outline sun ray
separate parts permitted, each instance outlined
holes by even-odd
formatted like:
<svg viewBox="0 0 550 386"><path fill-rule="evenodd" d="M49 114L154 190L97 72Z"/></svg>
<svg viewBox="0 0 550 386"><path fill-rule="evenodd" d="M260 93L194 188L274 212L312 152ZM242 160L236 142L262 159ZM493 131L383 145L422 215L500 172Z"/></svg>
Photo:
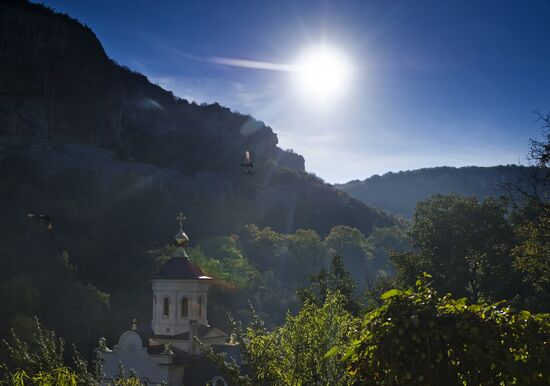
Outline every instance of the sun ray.
<svg viewBox="0 0 550 386"><path fill-rule="evenodd" d="M208 62L221 65L248 69L283 72L289 72L297 95L302 99L315 106L323 106L345 94L352 78L353 70L349 60L338 50L326 44L318 45L305 50L293 63L280 63L225 57L211 57L204 59Z"/></svg>
<svg viewBox="0 0 550 386"><path fill-rule="evenodd" d="M207 59L208 62L218 64L235 67L254 69L276 71L290 72L296 70L295 66L287 64L275 63L271 62L248 60L235 58L219 57L212 57Z"/></svg>

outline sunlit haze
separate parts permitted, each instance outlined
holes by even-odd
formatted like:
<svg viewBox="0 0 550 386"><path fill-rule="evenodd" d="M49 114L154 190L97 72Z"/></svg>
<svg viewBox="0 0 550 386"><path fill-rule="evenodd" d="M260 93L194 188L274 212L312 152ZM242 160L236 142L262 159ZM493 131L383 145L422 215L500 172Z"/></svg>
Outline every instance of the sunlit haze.
<svg viewBox="0 0 550 386"><path fill-rule="evenodd" d="M269 1L265 2L181 1L95 1L45 0L46 5L72 16L91 27L103 44L108 55L180 97L201 103L217 102L239 112L249 114L269 125L278 136L280 146L304 155L307 169L330 182L345 182L387 172L445 165L452 166L514 164L524 161L529 139L541 133L532 111L538 108L544 110L550 105L550 22L550 2L541 0L525 2L355 1Z"/></svg>

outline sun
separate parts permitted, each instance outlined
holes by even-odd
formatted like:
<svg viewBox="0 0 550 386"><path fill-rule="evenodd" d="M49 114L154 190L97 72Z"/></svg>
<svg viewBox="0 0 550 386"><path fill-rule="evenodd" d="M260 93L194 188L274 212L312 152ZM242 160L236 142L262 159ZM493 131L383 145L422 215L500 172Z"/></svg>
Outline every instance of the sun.
<svg viewBox="0 0 550 386"><path fill-rule="evenodd" d="M313 47L307 50L299 57L294 66L295 70L293 76L296 89L299 95L309 101L317 105L332 101L342 96L348 88L352 75L352 68L347 58L340 52L333 48L323 45L324 46Z"/></svg>

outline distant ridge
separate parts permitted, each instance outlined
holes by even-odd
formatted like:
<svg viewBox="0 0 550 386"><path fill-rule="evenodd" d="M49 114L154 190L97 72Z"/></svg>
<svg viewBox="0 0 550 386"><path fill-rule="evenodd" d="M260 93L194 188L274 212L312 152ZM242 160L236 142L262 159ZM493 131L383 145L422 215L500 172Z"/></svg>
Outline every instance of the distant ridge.
<svg viewBox="0 0 550 386"><path fill-rule="evenodd" d="M353 197L366 203L389 212L411 218L417 203L437 193L442 194L453 193L466 196L476 196L482 199L489 196L498 197L509 193L503 185L508 182L527 184L530 175L537 169L530 167L511 165L504 166L482 167L473 166L456 168L448 166L387 173L381 176L377 175L368 178L362 181L356 180L334 186L348 193Z"/></svg>

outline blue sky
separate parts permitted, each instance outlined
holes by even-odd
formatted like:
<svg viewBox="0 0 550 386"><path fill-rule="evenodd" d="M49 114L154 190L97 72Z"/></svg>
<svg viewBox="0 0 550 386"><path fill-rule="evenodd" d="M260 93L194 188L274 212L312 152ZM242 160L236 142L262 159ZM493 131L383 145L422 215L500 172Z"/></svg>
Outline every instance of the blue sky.
<svg viewBox="0 0 550 386"><path fill-rule="evenodd" d="M540 123L535 122L534 110L550 111L550 1L537 0L527 1L262 1L105 1L46 0L45 4L61 12L68 13L93 29L111 57L182 97L200 102L217 102L262 120L278 134L280 147L293 149L306 157L306 169L331 182L341 182L387 172L443 165L455 166L524 163L529 138L540 135ZM315 105L295 96L296 79L285 72L228 66L211 59L219 57L284 64L294 63L303 51L322 42L334 47L347 58L354 70L346 92L329 103Z"/></svg>

